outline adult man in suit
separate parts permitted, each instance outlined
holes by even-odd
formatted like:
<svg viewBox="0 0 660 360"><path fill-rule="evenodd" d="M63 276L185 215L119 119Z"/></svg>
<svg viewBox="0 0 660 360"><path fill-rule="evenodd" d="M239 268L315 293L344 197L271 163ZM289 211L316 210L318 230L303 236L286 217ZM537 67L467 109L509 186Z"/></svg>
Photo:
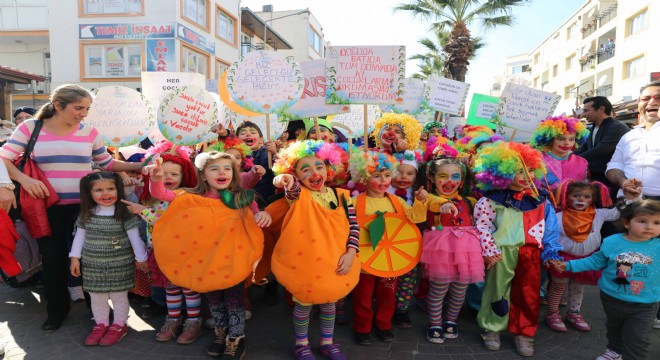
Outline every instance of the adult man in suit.
<svg viewBox="0 0 660 360"><path fill-rule="evenodd" d="M606 97L603 96L587 97L583 102L583 115L593 126L590 131L589 139L574 153L582 157L587 160L590 172L590 177L592 181L599 181L607 185L613 198L617 189L605 176L606 167L612 156L621 137L630 130L628 126L621 122L613 120L611 116L612 110L612 105Z"/></svg>

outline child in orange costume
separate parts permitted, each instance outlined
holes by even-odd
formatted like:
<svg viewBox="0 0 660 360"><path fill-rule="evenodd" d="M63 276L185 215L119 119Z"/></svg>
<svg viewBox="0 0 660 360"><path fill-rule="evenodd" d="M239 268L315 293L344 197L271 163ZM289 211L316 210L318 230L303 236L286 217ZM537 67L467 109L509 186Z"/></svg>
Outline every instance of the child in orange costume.
<svg viewBox="0 0 660 360"><path fill-rule="evenodd" d="M305 140L294 142L279 152L273 170L278 175L274 180L274 186L284 188L285 196L291 207L284 220L281 235L273 252L272 269L279 282L292 294L295 302L293 319L296 337L295 357L302 360L314 359L307 336L310 312L313 304L320 304L321 332L321 354L333 360L347 359L333 340L335 313L335 302L348 294L357 283L359 276L359 262L354 262L359 244L359 231L353 206L348 191L340 189L329 189L324 183L335 174L331 166L341 163L341 154L338 148L320 141Z"/></svg>
<svg viewBox="0 0 660 360"><path fill-rule="evenodd" d="M396 276L406 273L418 263L421 252L421 233L412 223L424 222L426 218L426 200L427 194L423 187L414 192L415 200L412 207L401 198L387 193L392 180L392 174L398 164L392 156L383 152L355 152L351 155L350 168L353 180L365 184L367 191L353 199L355 205L361 233L361 249L368 252L373 248L373 254L382 253L382 248L377 247L382 238L384 242L394 242L396 238L390 239L385 234L387 217L393 217L405 227L408 233L412 232L413 244L413 254L397 255L410 261L399 268L397 272L378 272L378 276L371 273L377 272L372 265L364 262L369 260L363 254L361 258L363 271L360 275L360 281L352 293L354 309L354 328L357 344L371 346L371 336L372 320L376 314L377 335L382 342L390 342L395 339L391 329L391 320L395 310L395 302ZM372 307L372 298L376 296L376 311ZM391 251L399 253L393 246Z"/></svg>

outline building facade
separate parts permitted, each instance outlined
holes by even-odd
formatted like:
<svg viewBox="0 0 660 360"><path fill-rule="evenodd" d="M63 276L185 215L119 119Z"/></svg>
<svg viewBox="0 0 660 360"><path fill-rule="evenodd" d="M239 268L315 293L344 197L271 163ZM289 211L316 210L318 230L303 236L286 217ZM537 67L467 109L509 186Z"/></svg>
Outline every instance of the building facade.
<svg viewBox="0 0 660 360"><path fill-rule="evenodd" d="M326 43L321 25L311 12L307 9L280 11L273 11L273 5L266 5L258 15L280 34L291 42L292 49L280 51L287 56L292 56L296 62L300 62L325 58L325 53Z"/></svg>
<svg viewBox="0 0 660 360"><path fill-rule="evenodd" d="M493 80L490 91L490 95L498 97L500 96L506 83L512 83L525 86L531 86L531 75L530 60L528 54L523 54L507 57L505 63L503 75L496 75Z"/></svg>

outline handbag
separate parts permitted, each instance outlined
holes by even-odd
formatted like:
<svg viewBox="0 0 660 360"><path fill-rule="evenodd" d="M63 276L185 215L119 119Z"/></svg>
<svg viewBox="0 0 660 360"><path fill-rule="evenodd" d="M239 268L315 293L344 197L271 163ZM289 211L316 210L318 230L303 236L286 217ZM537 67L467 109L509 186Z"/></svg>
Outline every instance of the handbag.
<svg viewBox="0 0 660 360"><path fill-rule="evenodd" d="M37 121L31 135L24 152L15 159L13 163L17 168L20 172L23 172L26 164L33 150L41 129L43 125L43 120L37 120ZM15 186L14 193L16 201L16 207L11 209L9 213L11 219L14 221L22 219L21 210L20 197L20 193L21 185L17 181L13 181Z"/></svg>

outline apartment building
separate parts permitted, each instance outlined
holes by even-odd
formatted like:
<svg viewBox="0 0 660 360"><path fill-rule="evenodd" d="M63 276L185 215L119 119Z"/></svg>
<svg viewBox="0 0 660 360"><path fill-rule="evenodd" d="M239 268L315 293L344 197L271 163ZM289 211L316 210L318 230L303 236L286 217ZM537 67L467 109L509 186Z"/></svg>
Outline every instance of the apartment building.
<svg viewBox="0 0 660 360"><path fill-rule="evenodd" d="M506 83L510 82L518 85L531 86L531 76L530 59L527 53L513 56L507 57L505 61L504 69L502 75L495 75L490 90L490 95L498 97L500 96Z"/></svg>

